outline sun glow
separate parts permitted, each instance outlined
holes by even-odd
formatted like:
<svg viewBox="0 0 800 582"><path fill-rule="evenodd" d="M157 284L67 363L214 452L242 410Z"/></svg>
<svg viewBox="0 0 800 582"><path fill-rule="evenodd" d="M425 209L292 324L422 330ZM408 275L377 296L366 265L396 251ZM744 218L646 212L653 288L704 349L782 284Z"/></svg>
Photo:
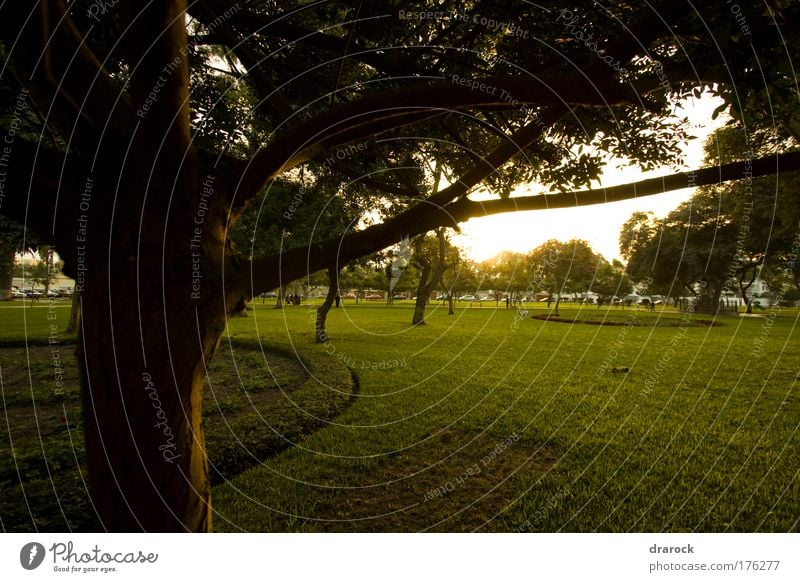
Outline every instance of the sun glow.
<svg viewBox="0 0 800 582"><path fill-rule="evenodd" d="M574 208L518 212L473 219L463 224L461 233L453 238L455 242L464 248L472 259L480 261L490 258L505 250L520 252L529 251L549 239L568 240L574 238L586 240L594 250L602 254L608 259L620 258L618 240L621 226L635 211L652 211L658 216L663 216L690 197L693 189L688 188L638 199ZM702 165L702 151L705 140L714 130L726 123L723 115L711 121L711 112L723 102L709 95L697 100L692 99L676 107L675 115L688 117L691 133L696 137L683 147L685 161L682 170L697 168ZM626 167L618 170L614 168L604 173L600 183L604 186L612 186L667 174L674 170L666 168L644 173L636 168ZM539 190L522 186L514 192L518 196L536 194Z"/></svg>

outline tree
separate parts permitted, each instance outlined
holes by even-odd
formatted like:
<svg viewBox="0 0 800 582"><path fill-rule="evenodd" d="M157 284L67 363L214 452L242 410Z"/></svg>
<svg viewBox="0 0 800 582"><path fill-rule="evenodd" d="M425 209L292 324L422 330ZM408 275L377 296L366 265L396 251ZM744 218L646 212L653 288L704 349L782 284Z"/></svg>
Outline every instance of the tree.
<svg viewBox="0 0 800 582"><path fill-rule="evenodd" d="M13 279L16 275L18 267L22 271L22 266L16 263L16 255L27 252L33 252L38 246L40 241L36 235L30 232L22 225L15 221L9 220L0 215L0 290L7 290L11 288ZM20 276L31 277L31 272L20 272Z"/></svg>
<svg viewBox="0 0 800 582"><path fill-rule="evenodd" d="M534 282L541 288L547 291L550 297L556 297L554 312L558 314L559 305L563 295L570 292L583 292L588 290L594 278L597 265L597 257L586 241L575 239L565 242L551 239L538 247L531 252L528 258Z"/></svg>
<svg viewBox="0 0 800 582"><path fill-rule="evenodd" d="M37 252L39 256L39 260L30 270L30 278L36 284L43 286L46 295L49 290L51 285L56 279L63 266L63 261L55 261L54 256L54 249L46 245L38 246Z"/></svg>
<svg viewBox="0 0 800 582"><path fill-rule="evenodd" d="M698 188L689 201L680 205L661 222L651 214L635 213L623 227L620 240L621 253L628 259L628 272L636 282L647 281L649 288L664 290L668 295L678 288L700 296L700 301L716 310L722 292L730 282L737 290L749 313L752 313L749 290L764 266L785 262L787 253L791 252L796 225L800 222L800 213L793 198L799 183L794 175L783 175L771 178L750 179L730 185ZM726 163L736 158L745 159L756 149L746 141L755 139L752 133L736 125L731 125L715 132L706 145L706 160L710 163ZM774 146L778 139L774 131L760 130L758 140L762 152Z"/></svg>
<svg viewBox="0 0 800 582"><path fill-rule="evenodd" d="M327 315L339 292L338 285L338 269L335 267L330 267L327 272L328 282L328 291L322 304L317 310L315 320L315 341L318 343L324 343L330 340L326 330Z"/></svg>
<svg viewBox="0 0 800 582"><path fill-rule="evenodd" d="M490 296L495 300L497 306L503 297L508 296L510 301L521 301L522 295L529 286L530 277L528 259L526 255L509 251L505 251L480 265L484 276L484 284L491 288Z"/></svg>
<svg viewBox="0 0 800 582"><path fill-rule="evenodd" d="M242 311L251 297L335 264L339 266L425 232L489 213L598 203L686 186L686 174L612 189L584 190L611 156L626 156L644 169L679 162L683 128L671 121L670 101L706 87L734 103L743 98L763 107L774 93L791 106L798 33L774 24L798 18L797 4L742 7L753 33L745 36L730 15L710 4L688 10L680 2L618 3L600 10L587 0L541 7L533 3L439 2L437 11L463 13L468 21L387 16L382 3L252 3L232 6L217 0L151 2L145 6L121 0L98 19L94 2L43 0L36 3L4 3L0 9L0 39L3 45L2 91L15 97L13 110L1 121L8 136L25 115L44 140L16 134L5 181L2 214L42 234L58 251L85 300L79 351L91 496L105 527L111 530L194 531L211 528L210 490L200 407L206 365L213 357L229 316ZM358 178L375 203L396 209L374 225L356 221L346 234L262 254L241 252L228 236L248 208L280 181L294 194L284 212L305 203L302 171L317 165L317 175L336 175L341 185ZM753 175L800 168L799 155L788 152L752 163ZM700 184L741 178L742 163L695 173ZM422 160L437 152L448 184L434 191ZM534 181L548 185L548 195L510 197L513 184ZM480 25L481 18L526 25L528 38L512 38L505 29ZM404 2L403 14L428 10L429 2ZM791 133L795 114L786 106L780 129ZM480 185L495 198L478 202L467 196ZM603 58L582 40L590 27ZM218 75L245 89L231 96ZM736 59L719 58L719 46Z"/></svg>
<svg viewBox="0 0 800 582"><path fill-rule="evenodd" d="M412 326L425 325L425 308L435 288L441 283L442 277L447 268L447 252L449 244L444 229L440 228L435 231L435 236L419 236L414 240L411 261L419 273L414 313L412 317Z"/></svg>
<svg viewBox="0 0 800 582"><path fill-rule="evenodd" d="M448 303L448 315L454 315L455 299L462 290L469 289L475 290L478 286L475 276L475 267L474 263L465 257L461 248L454 245L448 245L445 259L446 267L442 275L440 282L440 286L444 296Z"/></svg>
<svg viewBox="0 0 800 582"><path fill-rule="evenodd" d="M633 291L633 285L630 279L625 272L625 266L615 258L610 264L602 255L596 255L597 265L596 274L594 280L591 285L591 290L598 294L597 302L598 308L603 304L610 304L614 297L627 295Z"/></svg>

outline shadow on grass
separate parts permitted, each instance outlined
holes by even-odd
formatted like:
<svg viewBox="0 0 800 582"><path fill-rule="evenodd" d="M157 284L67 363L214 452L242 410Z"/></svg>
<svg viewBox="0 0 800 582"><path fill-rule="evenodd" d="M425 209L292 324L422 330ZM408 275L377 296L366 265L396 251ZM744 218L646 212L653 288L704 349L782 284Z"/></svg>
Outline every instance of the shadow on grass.
<svg viewBox="0 0 800 582"><path fill-rule="evenodd" d="M63 388L56 391L51 347L44 341L3 342L0 354L0 368L3 372L2 402L6 426L0 445L0 530L7 532L40 531L102 531L102 526L97 519L88 496L78 369L73 353L75 345L59 344ZM236 341L224 346L209 367L204 396L204 424L212 483L219 483L286 449L307 435L323 427L346 408L355 397L357 385L349 370L340 363L312 350L291 353L271 345L261 345L257 342Z"/></svg>

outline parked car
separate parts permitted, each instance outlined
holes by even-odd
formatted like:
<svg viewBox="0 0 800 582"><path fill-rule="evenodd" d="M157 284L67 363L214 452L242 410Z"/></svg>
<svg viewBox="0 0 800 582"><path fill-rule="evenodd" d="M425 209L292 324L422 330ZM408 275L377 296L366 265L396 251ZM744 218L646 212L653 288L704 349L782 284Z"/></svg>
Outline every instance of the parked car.
<svg viewBox="0 0 800 582"><path fill-rule="evenodd" d="M380 300L384 299L384 296L380 294L370 294L365 297L365 299L370 300Z"/></svg>
<svg viewBox="0 0 800 582"><path fill-rule="evenodd" d="M29 298L39 298L43 296L41 292L34 289L22 289L23 293Z"/></svg>
<svg viewBox="0 0 800 582"><path fill-rule="evenodd" d="M344 299L356 299L356 295L352 293L347 293L349 294L342 295L341 298Z"/></svg>
<svg viewBox="0 0 800 582"><path fill-rule="evenodd" d="M464 295L460 297L459 300L464 301L475 301L478 299L473 295Z"/></svg>
<svg viewBox="0 0 800 582"><path fill-rule="evenodd" d="M27 296L24 292L18 289L16 290L12 290L12 295L14 299L18 299L26 298Z"/></svg>
<svg viewBox="0 0 800 582"><path fill-rule="evenodd" d="M261 297L266 298L277 298L277 296L278 296L276 292L266 292L261 294Z"/></svg>
<svg viewBox="0 0 800 582"><path fill-rule="evenodd" d="M53 289L49 289L46 293L47 298L56 298L61 297L61 295L59 291Z"/></svg>
<svg viewBox="0 0 800 582"><path fill-rule="evenodd" d="M394 295L393 298L395 300L404 300L407 298L403 295L401 295L397 294L399 295Z"/></svg>

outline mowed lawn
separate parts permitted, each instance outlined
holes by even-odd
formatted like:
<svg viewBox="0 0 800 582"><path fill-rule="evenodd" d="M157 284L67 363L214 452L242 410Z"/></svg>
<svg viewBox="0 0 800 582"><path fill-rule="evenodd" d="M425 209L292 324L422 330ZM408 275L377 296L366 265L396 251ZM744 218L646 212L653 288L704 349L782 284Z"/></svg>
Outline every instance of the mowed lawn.
<svg viewBox="0 0 800 582"><path fill-rule="evenodd" d="M704 324L711 316L562 306L562 319L612 319L616 326L538 321L486 305L482 308L460 308L453 317L440 307L430 308L426 326L411 328L411 305L383 306L346 305L329 316L330 345L314 348L349 365L357 374L360 392L354 404L331 424L284 453L214 489L215 530L230 531L797 531L800 527L800 399L797 391L800 360L797 310L764 311L761 318L719 317L715 328ZM263 337L288 346L308 346L312 340L313 312L307 305L276 310L257 304L251 317L230 323L233 338Z"/></svg>
<svg viewBox="0 0 800 582"><path fill-rule="evenodd" d="M502 308L460 306L452 317L438 304L429 309L426 326L411 328L411 302L393 306L346 304L328 316L329 345L313 345L313 306L292 306L280 311L256 301L249 317L231 320L228 331L234 346L260 341L280 350L287 372L312 354L314 366L303 372L329 385L330 402L343 400L342 363L352 368L359 394L342 413L317 421L312 435L299 430L293 447L214 487L214 526L217 531L794 531L800 530L800 400L797 387L800 365L797 310L764 311L761 318L719 317L720 326L708 327L709 316L586 307L562 306L560 319L614 322L613 326L535 320ZM51 309L46 302L27 311L13 304L0 304L0 340L11 350L28 340L46 343L52 316L62 332L69 313L68 304ZM313 413L302 412L308 401L286 392L294 417L322 414L326 397L315 389ZM4 366L2 377L27 376L25 361ZM248 433L270 435L276 419L265 417ZM52 374L51 362L32 362L31 378ZM65 450L73 451L64 430ZM75 345L61 334L58 342Z"/></svg>

